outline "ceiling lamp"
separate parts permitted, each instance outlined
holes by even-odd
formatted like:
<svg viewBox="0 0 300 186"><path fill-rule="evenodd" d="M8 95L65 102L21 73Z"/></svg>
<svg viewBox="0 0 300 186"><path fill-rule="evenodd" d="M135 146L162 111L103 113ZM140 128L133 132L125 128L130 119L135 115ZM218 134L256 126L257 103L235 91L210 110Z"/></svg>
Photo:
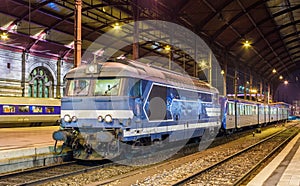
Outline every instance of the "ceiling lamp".
<svg viewBox="0 0 300 186"><path fill-rule="evenodd" d="M166 45L164 49L167 51L170 51L171 49L172 48L168 45Z"/></svg>
<svg viewBox="0 0 300 186"><path fill-rule="evenodd" d="M279 79L282 80L283 78L282 74L281 76L280 74Z"/></svg>
<svg viewBox="0 0 300 186"><path fill-rule="evenodd" d="M120 27L119 23L115 23L114 27L112 27L116 30L120 30L121 29L121 25Z"/></svg>
<svg viewBox="0 0 300 186"><path fill-rule="evenodd" d="M2 41L3 40L7 40L8 38L8 37L7 33L2 33L1 36Z"/></svg>
<svg viewBox="0 0 300 186"><path fill-rule="evenodd" d="M244 47L247 48L251 46L251 44L247 39L243 44Z"/></svg>
<svg viewBox="0 0 300 186"><path fill-rule="evenodd" d="M272 70L272 73L276 74L275 73L277 72L275 68Z"/></svg>

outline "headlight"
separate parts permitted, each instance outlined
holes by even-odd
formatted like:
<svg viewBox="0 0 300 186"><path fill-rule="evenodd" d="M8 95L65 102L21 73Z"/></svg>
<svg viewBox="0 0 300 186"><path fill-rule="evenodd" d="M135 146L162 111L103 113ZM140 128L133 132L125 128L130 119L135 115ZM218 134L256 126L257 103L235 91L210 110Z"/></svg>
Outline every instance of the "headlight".
<svg viewBox="0 0 300 186"><path fill-rule="evenodd" d="M111 114L110 116L109 114L105 116L104 121L108 123L112 122L112 119L113 121Z"/></svg>
<svg viewBox="0 0 300 186"><path fill-rule="evenodd" d="M71 122L71 118L70 115L66 114L64 117L64 121L67 122Z"/></svg>
<svg viewBox="0 0 300 186"><path fill-rule="evenodd" d="M98 116L98 121L101 122L103 121L103 117L102 116Z"/></svg>
<svg viewBox="0 0 300 186"><path fill-rule="evenodd" d="M79 119L75 116L72 117L72 122L75 122Z"/></svg>

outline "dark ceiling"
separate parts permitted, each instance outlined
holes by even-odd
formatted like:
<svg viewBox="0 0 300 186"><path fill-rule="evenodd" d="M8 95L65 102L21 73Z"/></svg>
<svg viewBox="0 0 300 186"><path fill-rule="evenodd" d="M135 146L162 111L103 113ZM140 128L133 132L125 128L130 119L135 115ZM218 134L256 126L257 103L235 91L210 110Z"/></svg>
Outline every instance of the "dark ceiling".
<svg viewBox="0 0 300 186"><path fill-rule="evenodd" d="M93 41L113 27L117 23L128 23L135 19L141 20L150 19L169 21L186 27L201 37L210 46L222 67L227 64L229 69L237 69L243 73L252 74L276 85L280 83L278 79L279 75L292 82L299 83L300 71L300 0L216 0L212 1L204 0L83 0L82 9L82 31L83 51L87 48ZM72 43L74 36L74 0L2 0L0 7L0 24L2 32L8 32L9 39L0 41L0 46L17 48L32 53L49 56L59 57L72 61L73 57ZM159 55L160 45L149 47L145 44L140 44L140 55L155 54ZM127 47L122 50L126 55L132 53L132 47ZM187 60L187 70L191 71L193 60ZM243 43L247 40L251 43L251 47L243 49ZM178 57L175 61L181 64L183 59ZM274 67L277 72L272 74Z"/></svg>

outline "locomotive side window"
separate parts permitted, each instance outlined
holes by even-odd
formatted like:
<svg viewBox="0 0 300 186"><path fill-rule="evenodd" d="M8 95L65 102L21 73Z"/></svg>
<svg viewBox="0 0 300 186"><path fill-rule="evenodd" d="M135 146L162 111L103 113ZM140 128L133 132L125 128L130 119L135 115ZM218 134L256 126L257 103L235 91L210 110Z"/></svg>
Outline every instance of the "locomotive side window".
<svg viewBox="0 0 300 186"><path fill-rule="evenodd" d="M141 95L141 80L130 79L131 81L129 83L129 96L135 98L140 97Z"/></svg>
<svg viewBox="0 0 300 186"><path fill-rule="evenodd" d="M29 113L29 106L19 106L18 109L19 112L24 113Z"/></svg>
<svg viewBox="0 0 300 186"><path fill-rule="evenodd" d="M3 108L3 112L6 113L15 113L15 109L16 111L15 106L5 105L4 105Z"/></svg>
<svg viewBox="0 0 300 186"><path fill-rule="evenodd" d="M199 99L200 97L201 101L206 102L212 102L213 101L212 96L211 94L201 93L199 93Z"/></svg>
<svg viewBox="0 0 300 186"><path fill-rule="evenodd" d="M115 78L111 79L97 79L95 83L95 87L94 94L96 96L115 96L120 95L119 91L120 85L120 79L118 78Z"/></svg>

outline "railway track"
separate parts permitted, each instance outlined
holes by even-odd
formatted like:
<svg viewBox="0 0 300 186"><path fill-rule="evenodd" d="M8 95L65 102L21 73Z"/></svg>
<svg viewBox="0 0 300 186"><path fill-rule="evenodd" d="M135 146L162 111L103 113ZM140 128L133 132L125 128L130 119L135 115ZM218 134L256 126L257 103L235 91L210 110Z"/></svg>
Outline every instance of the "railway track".
<svg viewBox="0 0 300 186"><path fill-rule="evenodd" d="M134 179L134 175L136 175L137 179L141 180L141 176L142 172L147 172L151 172L151 168L144 171L142 167L135 167L119 166L121 165L114 166L110 163L106 164L103 163L99 165L83 165L73 162L71 162L64 165L66 167L60 166L55 166L45 167L41 169L35 169L25 172L16 173L8 175L0 175L0 185L35 185L40 184L47 185L47 183L71 183L68 185L72 185L75 183L79 185L84 185L95 182L98 183L94 185L102 185L109 184L115 181L130 178ZM224 144L234 139L242 136L239 135L235 137L232 136L222 140ZM164 163L168 166L177 166L170 162ZM225 152L222 156L222 154L218 155L218 157L222 157L227 156ZM152 172L157 172L158 167L152 169ZM138 158L134 158L133 162L138 161ZM217 142L217 144L211 146L218 146L220 142ZM91 170L100 170L95 172ZM181 152L177 155L180 157ZM187 160L191 158L186 157ZM179 157L173 157L176 159ZM182 155L187 154L183 153ZM217 160L217 158L214 159Z"/></svg>
<svg viewBox="0 0 300 186"><path fill-rule="evenodd" d="M221 160L204 169L201 170L187 177L184 177L171 185L177 186L182 185L240 185L252 175L257 169L275 153L281 148L283 148L298 132L294 128L290 128L279 132L259 142Z"/></svg>
<svg viewBox="0 0 300 186"><path fill-rule="evenodd" d="M114 164L106 161L102 161L89 163L83 163L75 161L71 161L73 162L69 162L62 164L48 166L21 171L5 174L0 175L0 185L7 185L5 186L14 185L35 185L48 182L69 176L75 175L99 169L113 165Z"/></svg>

